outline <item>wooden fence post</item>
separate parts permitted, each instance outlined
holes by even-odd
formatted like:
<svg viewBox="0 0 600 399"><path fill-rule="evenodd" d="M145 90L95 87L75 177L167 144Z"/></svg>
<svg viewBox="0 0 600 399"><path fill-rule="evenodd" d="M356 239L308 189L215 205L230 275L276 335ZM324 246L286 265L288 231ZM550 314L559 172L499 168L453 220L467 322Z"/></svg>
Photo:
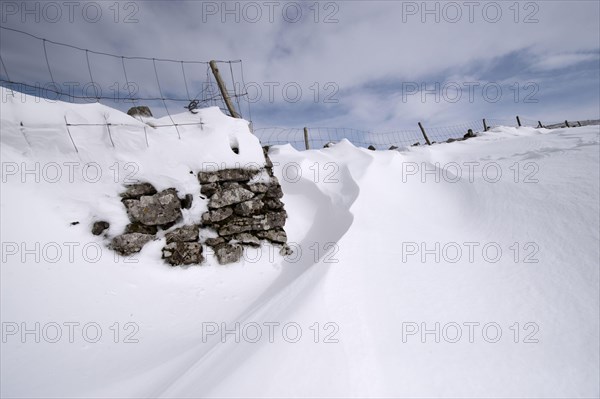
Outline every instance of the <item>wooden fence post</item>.
<svg viewBox="0 0 600 399"><path fill-rule="evenodd" d="M541 122L542 121L538 121L538 128L543 128L543 126Z"/></svg>
<svg viewBox="0 0 600 399"><path fill-rule="evenodd" d="M516 116L517 124L518 122L518 127L521 127L522 126L521 123L519 116Z"/></svg>
<svg viewBox="0 0 600 399"><path fill-rule="evenodd" d="M489 131L488 130L488 128L485 117L483 120L484 133L485 132Z"/></svg>
<svg viewBox="0 0 600 399"><path fill-rule="evenodd" d="M75 144L71 134L70 132L69 125L65 114L64 117L64 118L66 126L67 131L71 141L77 153L78 153L78 149Z"/></svg>
<svg viewBox="0 0 600 399"><path fill-rule="evenodd" d="M578 122L577 122L579 127L581 127L582 126L579 120Z"/></svg>
<svg viewBox="0 0 600 399"><path fill-rule="evenodd" d="M565 120L565 124L567 128L570 128L570 124L569 126L568 120Z"/></svg>
<svg viewBox="0 0 600 399"><path fill-rule="evenodd" d="M240 115L236 111L231 100L227 91L226 86L222 79L220 74L215 60L210 60L209 64L217 82L217 84L222 95L225 103L229 111L231 116L235 118L240 118Z"/></svg>
<svg viewBox="0 0 600 399"><path fill-rule="evenodd" d="M430 145L431 145L431 143L425 131L425 130L422 125L420 121L418 124L423 135L427 144Z"/></svg>
<svg viewBox="0 0 600 399"><path fill-rule="evenodd" d="M305 149L308 150L310 149L309 146L308 132L308 128L306 127L304 127L304 133Z"/></svg>

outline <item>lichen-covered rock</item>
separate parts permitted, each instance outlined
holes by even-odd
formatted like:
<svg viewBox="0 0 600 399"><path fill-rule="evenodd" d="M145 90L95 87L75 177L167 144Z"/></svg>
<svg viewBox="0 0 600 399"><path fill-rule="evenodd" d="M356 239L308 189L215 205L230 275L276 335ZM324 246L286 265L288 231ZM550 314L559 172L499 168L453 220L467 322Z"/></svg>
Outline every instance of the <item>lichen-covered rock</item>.
<svg viewBox="0 0 600 399"><path fill-rule="evenodd" d="M216 192L211 198L208 204L209 208L219 208L243 202L248 200L254 197L254 193L244 188L240 187L232 187Z"/></svg>
<svg viewBox="0 0 600 399"><path fill-rule="evenodd" d="M269 210L280 210L284 208L284 204L278 199L265 199L263 200L265 207Z"/></svg>
<svg viewBox="0 0 600 399"><path fill-rule="evenodd" d="M256 213L262 210L265 204L259 199L252 199L238 204L234 206L234 211L237 215L244 216L248 216Z"/></svg>
<svg viewBox="0 0 600 399"><path fill-rule="evenodd" d="M243 252L243 247L238 244L232 244L226 243L214 247L215 254L219 263L219 264L223 265L238 262L242 256Z"/></svg>
<svg viewBox="0 0 600 399"><path fill-rule="evenodd" d="M205 244L210 247L215 247L226 242L226 241L224 238L220 237L216 237L212 238L208 238L205 240Z"/></svg>
<svg viewBox="0 0 600 399"><path fill-rule="evenodd" d="M226 219L233 214L233 210L229 207L221 208L212 210L205 212L202 216L202 220L203 224L208 225L215 224L213 223L218 223Z"/></svg>
<svg viewBox="0 0 600 399"><path fill-rule="evenodd" d="M131 223L127 225L125 229L125 233L138 233L154 235L158 232L158 230L157 226L147 226L138 222L134 222L136 223Z"/></svg>
<svg viewBox="0 0 600 399"><path fill-rule="evenodd" d="M181 216L181 204L175 189L171 188L150 196L141 196L139 200L133 199L122 200L127 209L128 216L132 222L137 222L151 226L158 225L162 226L171 224L178 220Z"/></svg>
<svg viewBox="0 0 600 399"><path fill-rule="evenodd" d="M274 243L280 243L282 244L287 242L287 235L285 231L281 228L277 228L265 231L260 231L256 232L256 236L261 239L265 239Z"/></svg>
<svg viewBox="0 0 600 399"><path fill-rule="evenodd" d="M137 183L126 186L126 191L119 195L124 199L138 199L142 196L154 195L158 192L153 185L149 183Z"/></svg>
<svg viewBox="0 0 600 399"><path fill-rule="evenodd" d="M199 227L196 225L187 225L176 229L166 234L166 239L167 243L178 242L190 242L197 241L199 236Z"/></svg>
<svg viewBox="0 0 600 399"><path fill-rule="evenodd" d="M232 240L236 241L241 244L246 245L254 246L257 247L261 245L261 243L260 239L253 235L249 233L241 233L236 235L232 236Z"/></svg>
<svg viewBox="0 0 600 399"><path fill-rule="evenodd" d="M127 233L114 237L109 247L118 253L125 256L135 253L139 252L145 244L153 239L155 237L153 235L137 233Z"/></svg>
<svg viewBox="0 0 600 399"><path fill-rule="evenodd" d="M110 225L109 223L105 221L97 221L93 224L92 229L92 234L97 236L101 234L107 229L111 226Z"/></svg>
<svg viewBox="0 0 600 399"><path fill-rule="evenodd" d="M251 179L259 170L245 169L224 169L220 170L211 172L199 172L198 175L199 182L202 184L229 181L247 181Z"/></svg>
<svg viewBox="0 0 600 399"><path fill-rule="evenodd" d="M173 266L184 265L199 264L203 262L204 258L202 255L202 245L197 242L171 242L162 249L162 256L165 261Z"/></svg>
<svg viewBox="0 0 600 399"><path fill-rule="evenodd" d="M216 183L207 183L201 185L201 193L206 196L210 197L216 193L218 189L218 184Z"/></svg>
<svg viewBox="0 0 600 399"><path fill-rule="evenodd" d="M253 183L255 184L250 184L248 185L248 189L254 193L261 194L261 193L265 193L268 191L269 187L267 184L261 183Z"/></svg>
<svg viewBox="0 0 600 399"><path fill-rule="evenodd" d="M283 197L283 193L280 185L279 185L277 181L276 183L271 183L266 193L265 192L265 197L271 199L279 199Z"/></svg>
<svg viewBox="0 0 600 399"><path fill-rule="evenodd" d="M255 230L270 230L275 228L284 226L287 215L285 211L273 212L262 215L257 215L250 217L233 217L227 220L227 221L218 231L219 235L226 236L245 232Z"/></svg>

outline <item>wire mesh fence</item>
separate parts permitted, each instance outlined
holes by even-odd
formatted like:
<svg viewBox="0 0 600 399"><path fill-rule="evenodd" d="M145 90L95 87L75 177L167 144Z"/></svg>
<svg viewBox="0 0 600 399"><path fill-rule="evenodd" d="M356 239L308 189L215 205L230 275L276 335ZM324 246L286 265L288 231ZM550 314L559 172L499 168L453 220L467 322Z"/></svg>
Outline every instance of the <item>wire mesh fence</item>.
<svg viewBox="0 0 600 399"><path fill-rule="evenodd" d="M125 112L129 108L143 104L154 109L163 109L166 115L182 112L183 108L216 106L229 113L228 109L208 61L180 60L115 54L87 49L41 37L16 29L0 26L0 85L36 97L75 103L100 102ZM247 99L242 60L217 61L229 97L236 106L238 114L251 121L250 103Z"/></svg>
<svg viewBox="0 0 600 399"><path fill-rule="evenodd" d="M499 126L516 127L527 127L546 128L550 129L591 125L600 125L600 120L574 121L566 121L557 123L545 124L538 120L516 117L517 118L491 119L485 119L448 126L440 127L431 127L425 126L422 132L419 128L385 132L377 132L347 128L321 127L290 128L272 127L258 128L254 129L254 133L260 140L263 145L274 145L289 144L298 150L321 148L330 144L346 139L356 146L378 150L385 150L427 144L427 138L431 144L462 140L469 135L492 129Z"/></svg>

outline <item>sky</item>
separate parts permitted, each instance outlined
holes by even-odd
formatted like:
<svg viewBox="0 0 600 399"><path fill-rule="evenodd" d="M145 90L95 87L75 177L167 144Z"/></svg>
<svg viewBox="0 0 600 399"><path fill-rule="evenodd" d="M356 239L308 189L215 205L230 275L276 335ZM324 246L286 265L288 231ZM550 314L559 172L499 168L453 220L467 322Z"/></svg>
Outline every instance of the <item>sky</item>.
<svg viewBox="0 0 600 399"><path fill-rule="evenodd" d="M551 122L600 118L600 2L594 1L445 1L441 2L385 1L227 1L151 1L39 2L1 1L0 26L20 30L52 41L67 43L84 49L120 55L200 61L219 60L242 60L245 88L248 96L239 103L244 117L253 121L254 127L342 127L381 132L415 129L420 120L425 126L446 126L487 119L513 120L517 114L524 120ZM53 81L65 92L80 94L90 81L85 52L45 43L52 74L50 78L42 41L3 28L0 32L0 78L43 87ZM109 97L119 92L118 104L105 103L126 111L133 103L125 101L128 82L140 96L160 97L152 60L126 60L126 79L121 58L88 54L95 81ZM163 96L184 99L194 98L208 77L206 64L185 64L185 81L180 63L156 62ZM231 72L238 83L236 94L242 88L240 63L219 65L231 91ZM148 103L156 117L166 115L162 102ZM170 112L183 112L184 103L168 103Z"/></svg>

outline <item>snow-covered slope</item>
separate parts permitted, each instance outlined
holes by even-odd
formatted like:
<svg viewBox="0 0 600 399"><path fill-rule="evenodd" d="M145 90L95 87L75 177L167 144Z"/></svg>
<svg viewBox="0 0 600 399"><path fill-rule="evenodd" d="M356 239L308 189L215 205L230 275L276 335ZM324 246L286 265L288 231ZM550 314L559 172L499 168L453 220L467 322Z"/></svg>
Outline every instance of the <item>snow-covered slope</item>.
<svg viewBox="0 0 600 399"><path fill-rule="evenodd" d="M139 255L129 259L114 256L90 230L91 221L106 217L114 221L110 232L117 234L128 222L118 196L126 176L200 196L194 172L210 161L222 166L264 162L259 142L249 133L246 123L226 117L216 109L173 116L178 123L204 123L180 127L181 141L173 128L147 129L147 147L143 127L130 117L95 103L86 106L4 97L1 112L2 171L1 366L2 395L12 397L202 397L278 396L511 397L598 397L599 393L599 167L599 127L595 126L559 130L498 128L472 140L403 151L370 152L344 141L329 149L298 152L288 145L270 148L289 216L286 229L294 254L284 259L269 247L246 252L244 262L223 268L210 257L205 266L172 269L159 259L164 239L147 244ZM70 127L77 154L64 125L65 114L70 124L111 122L112 145L106 127ZM193 208L184 212L185 221L198 221L207 204L195 199ZM88 164L95 162L102 175L96 182Z"/></svg>

